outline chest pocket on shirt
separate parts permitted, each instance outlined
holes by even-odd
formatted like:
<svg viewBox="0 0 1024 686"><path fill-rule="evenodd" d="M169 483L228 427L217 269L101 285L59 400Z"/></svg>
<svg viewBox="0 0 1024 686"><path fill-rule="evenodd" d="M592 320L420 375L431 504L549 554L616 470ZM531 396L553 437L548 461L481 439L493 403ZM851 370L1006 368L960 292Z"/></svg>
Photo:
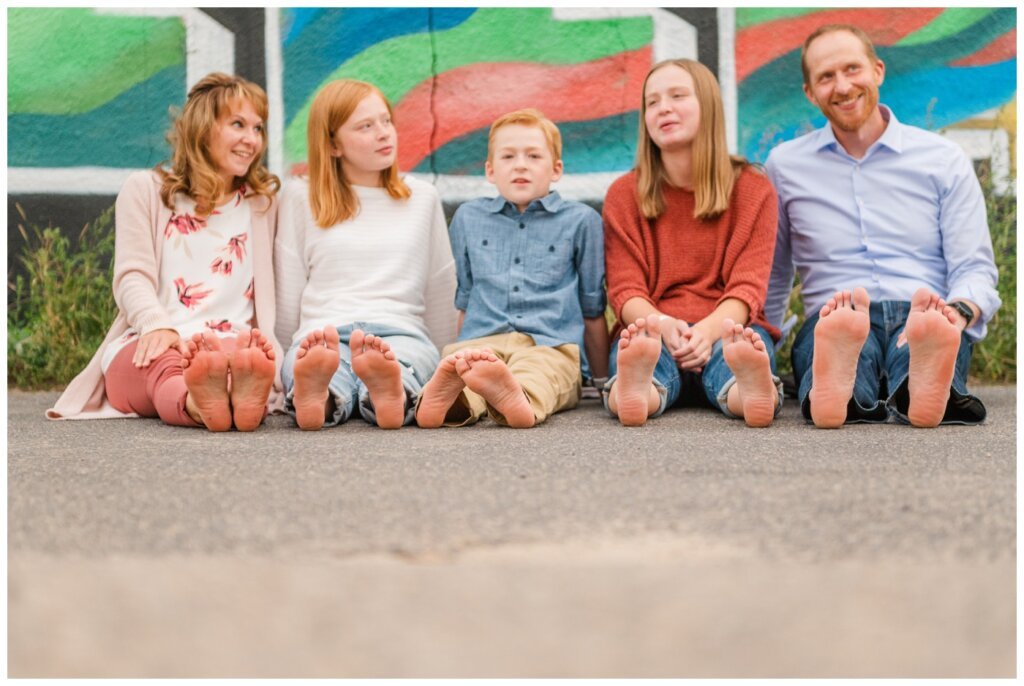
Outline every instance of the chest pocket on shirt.
<svg viewBox="0 0 1024 686"><path fill-rule="evenodd" d="M552 241L539 240L531 243L528 252L529 261L527 270L528 278L541 286L554 286L560 283L569 272L574 268L573 259L573 245L571 241L562 240Z"/></svg>
<svg viewBox="0 0 1024 686"><path fill-rule="evenodd" d="M469 257L471 273L475 276L482 276L508 271L508 258L505 248L496 239L478 236L469 237L466 247Z"/></svg>

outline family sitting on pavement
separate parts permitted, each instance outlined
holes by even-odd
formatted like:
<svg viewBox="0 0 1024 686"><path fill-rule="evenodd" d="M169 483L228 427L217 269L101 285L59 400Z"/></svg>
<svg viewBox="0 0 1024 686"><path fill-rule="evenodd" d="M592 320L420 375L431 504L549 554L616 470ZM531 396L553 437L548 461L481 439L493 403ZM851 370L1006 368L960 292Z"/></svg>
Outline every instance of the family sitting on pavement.
<svg viewBox="0 0 1024 686"><path fill-rule="evenodd" d="M900 122L878 98L886 70L866 33L848 24L818 27L803 43L803 92L828 120L822 128L773 148L764 169L728 153L722 96L712 71L693 59L666 60L651 67L642 86L636 166L610 185L600 214L551 190L564 171L560 130L536 108L509 112L491 125L484 171L498 194L463 203L448 226L434 185L399 173L392 105L374 85L345 78L329 83L312 102L308 123L309 177L290 180L277 206L278 179L265 168L267 99L261 87L237 77L211 73L192 88L171 135L172 163L130 177L117 199L113 290L119 314L95 356L47 413L49 418L158 417L167 424L252 432L270 411L287 411L303 431L338 425L357 414L379 428L464 426L487 418L500 425L527 429L579 404L584 385L599 389L608 412L625 426L640 426L675 406L705 404L752 427L768 427L781 410L784 390L774 362L796 273L807 318L795 336L792 361L801 414L819 428L893 420L919 427L983 422L986 408L965 386L973 349L1001 304L982 190L967 155L944 137ZM610 305L616 321L611 337L605 314Z"/></svg>

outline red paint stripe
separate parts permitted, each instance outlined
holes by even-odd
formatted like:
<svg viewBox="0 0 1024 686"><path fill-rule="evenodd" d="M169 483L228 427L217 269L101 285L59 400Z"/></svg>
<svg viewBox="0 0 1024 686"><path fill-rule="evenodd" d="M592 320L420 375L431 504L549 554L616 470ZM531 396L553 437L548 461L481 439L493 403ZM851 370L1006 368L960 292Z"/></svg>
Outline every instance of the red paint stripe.
<svg viewBox="0 0 1024 686"><path fill-rule="evenodd" d="M395 115L399 136L399 167L404 170L413 169L434 150L460 136L488 126L501 115L520 108L536 107L554 121L582 121L610 116L637 109L640 104L643 80L652 63L651 47L637 49L582 64L558 65L531 63L479 63L446 71L432 80L424 81L409 92L396 107Z"/></svg>
<svg viewBox="0 0 1024 686"><path fill-rule="evenodd" d="M975 53L950 64L950 66L959 67L981 66L1005 61L1016 57L1016 29L1012 29Z"/></svg>
<svg viewBox="0 0 1024 686"><path fill-rule="evenodd" d="M915 8L911 9L840 9L817 12L807 15L773 21L744 29L737 34L736 45L737 84L766 64L794 50L799 50L807 36L821 25L832 23L846 23L855 25L864 30L875 44L883 46L891 45L931 22L942 12L943 8Z"/></svg>

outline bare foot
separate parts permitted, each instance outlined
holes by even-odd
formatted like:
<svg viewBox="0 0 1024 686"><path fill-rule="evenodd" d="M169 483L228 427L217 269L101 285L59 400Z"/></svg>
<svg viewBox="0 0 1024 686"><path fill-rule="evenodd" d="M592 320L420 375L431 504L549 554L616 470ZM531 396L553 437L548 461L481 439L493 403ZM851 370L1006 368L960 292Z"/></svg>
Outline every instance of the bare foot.
<svg viewBox="0 0 1024 686"><path fill-rule="evenodd" d="M267 400L274 381L275 371L274 357L275 352L271 343L257 328L240 332L236 342L236 347L230 359L231 378L230 399L235 428L240 431L253 431L260 425L266 413Z"/></svg>
<svg viewBox="0 0 1024 686"><path fill-rule="evenodd" d="M912 296L911 309L904 332L910 349L909 372L909 404L908 417L912 425L919 427L935 427L941 422L947 405L961 336L954 311L941 299L922 287Z"/></svg>
<svg viewBox="0 0 1024 686"><path fill-rule="evenodd" d="M423 428L438 428L443 424L449 411L462 392L466 385L456 370L456 354L451 354L441 360L431 378L423 388L416 416L417 424Z"/></svg>
<svg viewBox="0 0 1024 686"><path fill-rule="evenodd" d="M820 318L814 329L813 384L809 396L813 423L820 428L838 428L846 421L848 404L853 392L859 354L870 330L869 297L864 288L856 287L851 297L850 291L837 292L821 309Z"/></svg>
<svg viewBox="0 0 1024 686"><path fill-rule="evenodd" d="M328 408L329 389L328 384L339 366L339 337L336 329L328 324L323 330L313 331L301 342L297 351L293 371L294 378L293 397L297 425L304 430L318 430L323 426Z"/></svg>
<svg viewBox="0 0 1024 686"><path fill-rule="evenodd" d="M366 385L376 416L378 427L385 429L398 429L404 424L407 397L401 379L401 367L389 345L380 338L372 334L365 334L361 329L354 329L350 339L353 371Z"/></svg>
<svg viewBox="0 0 1024 686"><path fill-rule="evenodd" d="M773 422L779 393L771 375L770 361L765 344L758 333L727 318L723 322L723 353L726 362L736 378L736 383L731 387L727 396L727 405L733 414L743 417L747 425L753 427L767 427Z"/></svg>
<svg viewBox="0 0 1024 686"><path fill-rule="evenodd" d="M186 400L186 409L192 417L196 418L210 430L219 432L231 430L232 421L227 384L229 365L228 357L222 352L219 339L214 333L195 333L183 346L182 366L184 370L183 374L188 393Z"/></svg>
<svg viewBox="0 0 1024 686"><path fill-rule="evenodd" d="M456 354L456 369L459 375L468 388L483 397L486 402L505 418L511 428L529 428L534 426L536 419L533 409L519 382L515 378L504 362L500 360L489 350L466 349Z"/></svg>
<svg viewBox="0 0 1024 686"><path fill-rule="evenodd" d="M653 372L661 353L662 344L661 339L660 318L656 313L639 319L622 330L617 356L617 378L609 394L609 407L618 417L624 426L639 426L645 423L650 413L656 410L660 404L660 397L653 383Z"/></svg>

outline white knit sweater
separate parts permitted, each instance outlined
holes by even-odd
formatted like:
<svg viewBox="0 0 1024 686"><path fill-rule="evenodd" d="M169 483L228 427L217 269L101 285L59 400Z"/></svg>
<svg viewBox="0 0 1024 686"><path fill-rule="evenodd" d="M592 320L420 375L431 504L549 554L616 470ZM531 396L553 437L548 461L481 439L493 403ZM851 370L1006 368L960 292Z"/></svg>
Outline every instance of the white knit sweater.
<svg viewBox="0 0 1024 686"><path fill-rule="evenodd" d="M413 193L407 200L394 200L381 188L354 186L361 208L355 217L326 229L317 226L310 210L308 180L300 178L292 179L281 195L278 229L274 252L277 304L277 340L293 343L325 325L341 326L358 322L375 322L427 335L439 349L456 338L455 269L443 210L437 190L429 183L408 177L404 179Z"/></svg>

